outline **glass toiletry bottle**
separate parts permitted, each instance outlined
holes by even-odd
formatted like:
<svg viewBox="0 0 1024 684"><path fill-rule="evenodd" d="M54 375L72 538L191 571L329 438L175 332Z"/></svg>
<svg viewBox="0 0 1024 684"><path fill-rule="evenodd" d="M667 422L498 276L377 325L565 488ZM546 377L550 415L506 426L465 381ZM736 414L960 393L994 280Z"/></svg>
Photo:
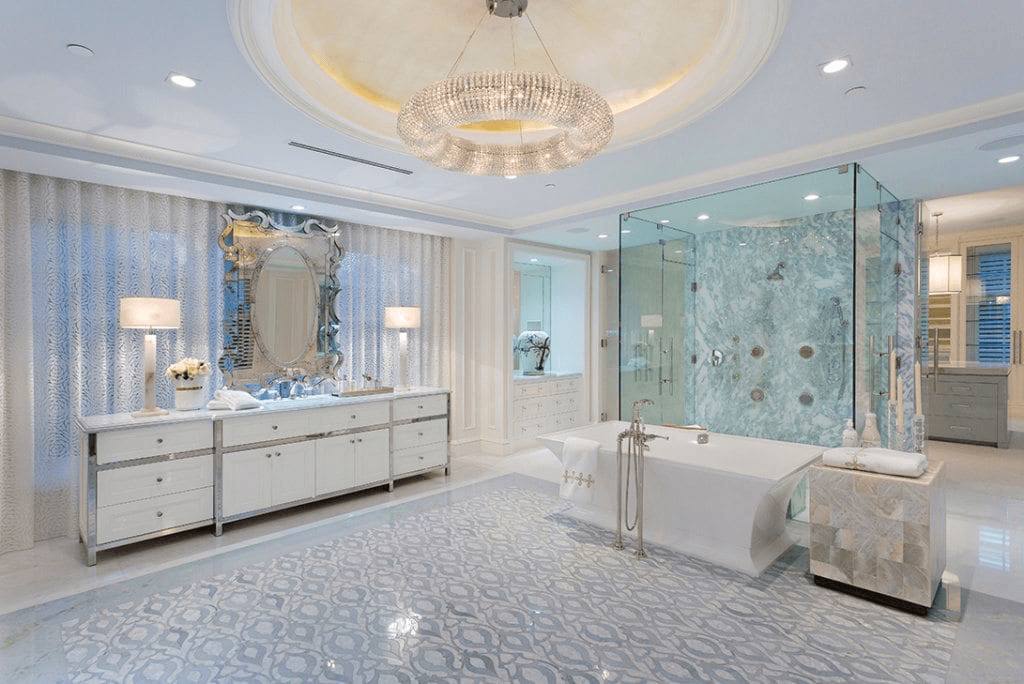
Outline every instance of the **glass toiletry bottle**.
<svg viewBox="0 0 1024 684"><path fill-rule="evenodd" d="M876 414L872 413L865 413L865 425L861 436L860 445L863 447L878 447L881 445L880 434L877 425Z"/></svg>
<svg viewBox="0 0 1024 684"><path fill-rule="evenodd" d="M855 428L853 419L847 419L845 428L842 434L842 447L857 447L860 443L860 437Z"/></svg>

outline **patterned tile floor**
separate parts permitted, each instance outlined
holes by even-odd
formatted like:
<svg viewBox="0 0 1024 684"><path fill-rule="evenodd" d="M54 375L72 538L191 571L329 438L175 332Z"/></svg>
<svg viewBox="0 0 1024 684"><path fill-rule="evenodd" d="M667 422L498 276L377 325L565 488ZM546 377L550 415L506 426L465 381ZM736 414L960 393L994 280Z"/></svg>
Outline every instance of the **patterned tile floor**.
<svg viewBox="0 0 1024 684"><path fill-rule="evenodd" d="M806 551L797 545L763 575L754 579L654 547L646 561L609 548L610 534L567 518L545 460L530 465L548 481L465 465L457 485L436 477L404 485L420 495L400 501L382 493L339 516L298 528L286 516L279 532L253 536L251 543L210 549L174 564L166 556L191 544L212 544L208 535L124 554L128 566L146 570L127 575L115 553L100 560L104 581L55 561L48 573L64 572L73 591L49 599L12 597L11 590L33 586L17 569L4 573L6 557L0 559L0 606L16 606L0 618L0 682L191 681L381 681L579 681L1016 682L1024 660L1017 651L1024 640L1024 605L1008 599L967 590L960 622L940 610L923 619L813 586L808 579ZM950 493L977 515L978 483ZM1001 491L999 500L1019 501L1019 490ZM979 567L967 584L988 580ZM951 565L965 552L951 548ZM37 553L37 574L47 575ZM1004 468L997 486L1008 487ZM241 526L232 533L244 538L248 529Z"/></svg>

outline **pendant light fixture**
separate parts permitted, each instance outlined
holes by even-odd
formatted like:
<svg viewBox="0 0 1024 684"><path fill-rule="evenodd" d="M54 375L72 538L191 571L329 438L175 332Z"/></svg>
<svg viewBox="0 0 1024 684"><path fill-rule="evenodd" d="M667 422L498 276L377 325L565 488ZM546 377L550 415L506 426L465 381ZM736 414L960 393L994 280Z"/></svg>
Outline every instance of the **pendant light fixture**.
<svg viewBox="0 0 1024 684"><path fill-rule="evenodd" d="M593 88L560 75L531 19L525 16L553 67L553 72L490 71L453 75L462 57L457 58L446 79L434 83L414 94L398 112L397 131L407 149L421 159L439 167L468 174L512 177L556 171L576 165L595 155L609 143L613 130L613 116L607 101ZM510 144L482 143L452 132L469 124L511 121L519 123L519 142ZM487 14L516 21L524 17L528 0L485 0ZM522 121L536 121L557 129L556 133L538 139L524 140ZM475 28L466 43L477 33Z"/></svg>
<svg viewBox="0 0 1024 684"><path fill-rule="evenodd" d="M936 252L929 256L928 277L928 294L952 294L962 292L962 255L947 252L943 253ZM932 215L935 220L935 244L938 249L939 227L939 218L943 212L933 212Z"/></svg>

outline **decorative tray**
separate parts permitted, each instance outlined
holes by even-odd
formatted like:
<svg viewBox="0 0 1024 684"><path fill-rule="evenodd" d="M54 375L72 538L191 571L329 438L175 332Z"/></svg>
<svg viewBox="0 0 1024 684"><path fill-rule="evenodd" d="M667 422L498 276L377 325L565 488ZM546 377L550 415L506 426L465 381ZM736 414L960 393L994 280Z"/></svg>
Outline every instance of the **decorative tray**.
<svg viewBox="0 0 1024 684"><path fill-rule="evenodd" d="M344 391L340 393L336 393L336 396L347 397L373 395L377 394L394 393L394 387L386 386L380 387L359 389Z"/></svg>

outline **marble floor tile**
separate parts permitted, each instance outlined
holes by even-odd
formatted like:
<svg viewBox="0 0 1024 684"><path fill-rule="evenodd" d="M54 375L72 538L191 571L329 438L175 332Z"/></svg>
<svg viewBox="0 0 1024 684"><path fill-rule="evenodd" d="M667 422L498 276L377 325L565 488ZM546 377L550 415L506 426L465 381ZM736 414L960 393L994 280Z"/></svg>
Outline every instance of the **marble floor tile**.
<svg viewBox="0 0 1024 684"><path fill-rule="evenodd" d="M1015 434L1009 450L929 441L929 457L947 462L947 569L958 575L964 588L960 616L936 611L926 621L807 584L808 525L791 521L789 527L800 543L760 577L737 580L721 568L666 552L639 565L631 555L611 553L599 540L602 534L558 514L559 500L549 497L561 472L557 460L542 448L500 457L470 450L455 457L452 477L433 475L407 480L390 492L381 489L232 524L219 539L203 529L103 553L96 567L85 567L80 544L70 539L42 542L30 551L0 555L0 681L90 681L83 672L117 681L128 661L97 657L86 635L147 644L144 650L111 651L147 656L146 677L176 681L303 681L313 673L324 681L395 681L414 675L424 681L456 667L464 681L1010 681L1024 665L1019 645L1024 642L1024 441ZM350 577L375 582L376 592L361 614L342 595L332 594L333 625L359 618L366 629L356 644L353 630L303 631L310 618L319 615L316 548L365 535L363 547L389 550L363 558L393 557L402 567L349 567ZM281 604L289 617L281 625L261 618L248 603L234 624L227 610L204 628L202 644L180 642L218 582L244 598L246 568L270 568L262 576L294 577L293 555L306 564L298 591L260 585L261 597L313 596L316 601ZM483 533L478 521L502 508L497 504L467 511L475 497L500 496L510 482L547 502L519 508ZM429 577L413 541L424 533L462 539L459 551L432 546ZM254 631L284 629L279 638L225 654L238 625ZM171 603L184 607L177 629L152 634L145 607L163 616ZM428 593L439 577L446 578L440 595ZM113 627L122 617L131 629ZM387 541L399 532L403 545Z"/></svg>

